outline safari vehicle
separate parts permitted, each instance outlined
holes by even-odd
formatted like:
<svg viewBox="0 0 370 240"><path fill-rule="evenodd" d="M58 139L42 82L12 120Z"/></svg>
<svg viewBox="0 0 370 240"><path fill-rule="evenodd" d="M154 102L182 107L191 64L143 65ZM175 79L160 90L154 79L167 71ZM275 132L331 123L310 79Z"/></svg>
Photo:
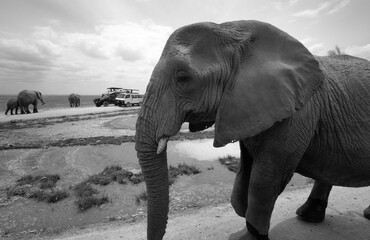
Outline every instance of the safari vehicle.
<svg viewBox="0 0 370 240"><path fill-rule="evenodd" d="M92 101L95 103L96 107L105 106L105 107L109 105L110 104L115 104L115 100L118 94L124 92L125 89L121 88L113 87L107 88L108 90L108 92L107 93L103 93L101 97L100 98L96 98Z"/></svg>
<svg viewBox="0 0 370 240"><path fill-rule="evenodd" d="M139 90L131 89L124 89L127 91L124 93L119 93L116 98L115 103L116 106L124 106L129 107L135 105L141 106L141 103L142 105L144 95L137 92Z"/></svg>

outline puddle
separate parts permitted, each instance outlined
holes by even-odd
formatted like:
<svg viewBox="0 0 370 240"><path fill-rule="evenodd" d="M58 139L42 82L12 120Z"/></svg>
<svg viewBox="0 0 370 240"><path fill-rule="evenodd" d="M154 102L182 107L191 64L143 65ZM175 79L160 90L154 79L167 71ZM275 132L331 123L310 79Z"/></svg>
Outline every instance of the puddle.
<svg viewBox="0 0 370 240"><path fill-rule="evenodd" d="M224 157L229 155L240 159L240 153L239 142L231 143L223 147L219 148L213 148L213 139L198 139L200 140L185 141L181 142L177 142L174 147L174 150L177 154L196 159L200 161L213 161L219 158Z"/></svg>

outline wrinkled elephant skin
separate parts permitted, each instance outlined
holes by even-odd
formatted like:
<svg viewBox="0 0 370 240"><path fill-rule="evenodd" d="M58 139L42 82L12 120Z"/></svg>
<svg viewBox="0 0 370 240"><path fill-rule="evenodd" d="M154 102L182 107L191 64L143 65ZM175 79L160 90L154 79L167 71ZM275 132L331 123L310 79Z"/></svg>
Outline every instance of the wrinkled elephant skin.
<svg viewBox="0 0 370 240"><path fill-rule="evenodd" d="M360 187L370 185L370 63L366 60L346 55L330 57L315 57L298 41L286 33L269 24L257 21L237 21L219 24L211 23L198 23L180 28L170 36L154 69L147 87L145 98L136 123L136 150L146 181L148 200L148 218L147 239L162 239L165 233L168 215L169 194L166 144L170 137L178 133L183 122L189 122L190 131L200 131L215 124L214 147L221 147L231 142L239 141L241 152L240 169L236 176L230 201L237 214L246 219L247 231L237 238L242 239L268 239L271 215L277 198L291 178L294 171L316 180L308 201L296 212L305 221L321 222L325 217L325 211L332 186ZM370 216L367 209L364 216Z"/></svg>

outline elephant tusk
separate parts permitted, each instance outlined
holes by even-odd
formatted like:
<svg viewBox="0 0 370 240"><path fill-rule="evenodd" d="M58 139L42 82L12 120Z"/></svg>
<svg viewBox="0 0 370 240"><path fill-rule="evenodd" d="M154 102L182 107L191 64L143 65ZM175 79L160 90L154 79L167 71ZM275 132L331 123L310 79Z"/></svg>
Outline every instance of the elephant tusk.
<svg viewBox="0 0 370 240"><path fill-rule="evenodd" d="M158 144L157 153L158 154L159 154L166 148L168 140L169 140L169 137L163 137L165 138L161 138Z"/></svg>

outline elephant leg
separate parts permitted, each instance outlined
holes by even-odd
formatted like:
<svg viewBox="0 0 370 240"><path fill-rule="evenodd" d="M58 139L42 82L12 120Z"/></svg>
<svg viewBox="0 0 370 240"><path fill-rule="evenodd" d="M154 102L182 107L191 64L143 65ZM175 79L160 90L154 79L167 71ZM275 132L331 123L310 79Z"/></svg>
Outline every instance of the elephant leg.
<svg viewBox="0 0 370 240"><path fill-rule="evenodd" d="M13 109L12 107L10 111L11 115L15 115L13 113Z"/></svg>
<svg viewBox="0 0 370 240"><path fill-rule="evenodd" d="M33 107L33 113L38 113L37 106L37 104L34 104Z"/></svg>
<svg viewBox="0 0 370 240"><path fill-rule="evenodd" d="M330 192L332 188L332 185L319 181L315 181L314 185L311 191L310 195L305 203L301 207L297 209L296 213L301 219L305 221L314 223L318 223L323 221L325 217L325 213L327 205ZM370 210L369 213L370 215Z"/></svg>
<svg viewBox="0 0 370 240"><path fill-rule="evenodd" d="M241 140L240 145L241 154L240 161L239 170L235 178L233 189L231 197L231 204L238 215L242 217L245 217L248 205L248 186L249 186L251 167L252 169L253 157L249 153Z"/></svg>
<svg viewBox="0 0 370 240"><path fill-rule="evenodd" d="M370 219L370 204L364 211L364 217L368 219L369 221Z"/></svg>
<svg viewBox="0 0 370 240"><path fill-rule="evenodd" d="M6 116L7 114L9 110L9 109L8 107L5 113Z"/></svg>
<svg viewBox="0 0 370 240"><path fill-rule="evenodd" d="M268 233L270 226L271 215L277 198L287 185L294 173L298 160L292 159L285 161L283 165L284 169L282 172L282 166L279 164L271 164L280 160L275 156L267 153L262 156L256 157L253 163L250 180L248 199L248 208L246 214L246 224L249 232L258 239L268 239Z"/></svg>

